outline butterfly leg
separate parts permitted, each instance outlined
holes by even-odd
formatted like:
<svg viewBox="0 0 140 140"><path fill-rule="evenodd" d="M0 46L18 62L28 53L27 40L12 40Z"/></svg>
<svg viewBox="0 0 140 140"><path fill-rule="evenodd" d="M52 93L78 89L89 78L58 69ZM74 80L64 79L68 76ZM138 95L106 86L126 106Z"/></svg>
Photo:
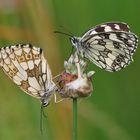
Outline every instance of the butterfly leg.
<svg viewBox="0 0 140 140"><path fill-rule="evenodd" d="M54 75L53 80L54 80L58 78L61 74L59 74L55 76Z"/></svg>
<svg viewBox="0 0 140 140"><path fill-rule="evenodd" d="M54 96L54 101L55 103L59 103L65 100L64 98L60 99L61 100L57 100L57 97L55 93Z"/></svg>

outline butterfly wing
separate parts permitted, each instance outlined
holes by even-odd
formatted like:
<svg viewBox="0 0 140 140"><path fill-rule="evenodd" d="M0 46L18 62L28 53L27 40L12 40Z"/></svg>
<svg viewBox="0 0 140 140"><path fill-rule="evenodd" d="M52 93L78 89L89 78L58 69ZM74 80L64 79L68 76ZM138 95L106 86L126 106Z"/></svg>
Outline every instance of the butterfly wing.
<svg viewBox="0 0 140 140"><path fill-rule="evenodd" d="M80 41L81 43L81 50L84 51L84 54L86 58L87 58L101 68L111 72L113 71L117 71L125 67L133 61L132 57L137 47L138 40L136 35L130 32L129 29L128 25L123 23L108 23L100 25L99 25L92 29L91 29L83 35Z"/></svg>
<svg viewBox="0 0 140 140"><path fill-rule="evenodd" d="M52 82L52 78L49 66L47 63L46 59L45 59L41 48L36 48L29 44L21 45L23 44L18 44L18 45L1 48L0 53L0 65L3 70L7 76L25 92L30 95L36 98L41 98L47 89L48 87Z"/></svg>
<svg viewBox="0 0 140 140"><path fill-rule="evenodd" d="M129 26L125 23L116 22L112 22L110 23L109 21L108 23L104 23L99 25L97 25L94 27L85 32L82 36L82 39L88 37L89 35L93 35L103 32L109 32L112 31L110 32L114 31L112 32L116 31L127 32L131 32L129 30Z"/></svg>

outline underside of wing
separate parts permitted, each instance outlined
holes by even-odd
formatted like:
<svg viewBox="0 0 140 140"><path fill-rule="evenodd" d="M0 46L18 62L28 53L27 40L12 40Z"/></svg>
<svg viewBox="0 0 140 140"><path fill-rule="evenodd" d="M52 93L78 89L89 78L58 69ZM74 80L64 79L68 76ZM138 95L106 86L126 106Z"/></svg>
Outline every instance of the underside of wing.
<svg viewBox="0 0 140 140"><path fill-rule="evenodd" d="M124 68L125 67L130 64L131 61L133 61L133 59L132 57L137 47L138 39L137 41L137 36L131 33L127 32L124 32L118 31L116 32L103 32L93 35L91 35L87 38L82 40L82 49L84 49L85 55L86 59L87 58L101 68L111 72L113 71L117 71Z"/></svg>
<svg viewBox="0 0 140 140"><path fill-rule="evenodd" d="M46 60L43 55L42 50L41 48L36 48L29 44L17 44L19 45L5 47L0 49L0 65L3 70L14 83L16 84L24 91L28 94L34 97L39 98L43 95L46 90L46 82L48 86L48 82L48 77L50 81L51 79L51 73L48 65Z"/></svg>

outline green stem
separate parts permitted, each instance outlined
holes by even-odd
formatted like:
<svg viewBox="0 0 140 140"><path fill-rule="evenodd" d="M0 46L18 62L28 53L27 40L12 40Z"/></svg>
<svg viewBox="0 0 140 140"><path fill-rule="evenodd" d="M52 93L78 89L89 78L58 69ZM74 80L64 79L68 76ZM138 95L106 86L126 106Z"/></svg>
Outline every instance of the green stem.
<svg viewBox="0 0 140 140"><path fill-rule="evenodd" d="M73 140L77 140L77 98L73 98L73 132L72 137L73 135Z"/></svg>

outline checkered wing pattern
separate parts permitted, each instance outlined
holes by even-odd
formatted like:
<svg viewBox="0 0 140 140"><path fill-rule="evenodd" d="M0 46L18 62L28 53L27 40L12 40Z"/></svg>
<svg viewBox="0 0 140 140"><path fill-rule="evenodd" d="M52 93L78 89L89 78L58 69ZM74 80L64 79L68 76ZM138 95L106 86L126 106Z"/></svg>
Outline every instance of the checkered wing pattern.
<svg viewBox="0 0 140 140"><path fill-rule="evenodd" d="M29 44L17 44L19 45L5 47L0 49L0 65L3 70L7 76L25 92L30 95L36 98L40 98L44 96L44 94L46 94L48 90L52 89L54 87L54 83L52 81L52 77L50 69L46 59L45 59L41 48L36 48Z"/></svg>
<svg viewBox="0 0 140 140"><path fill-rule="evenodd" d="M137 36L133 33L129 31L129 28L127 24L123 23L117 23L113 22L115 23L107 23L99 25L98 25L94 28L92 28L85 33L81 38L78 38L79 43L77 43L78 45L76 46L81 54L92 62L94 63L101 68L111 72L117 71L122 69L128 65L133 61L133 55L137 47L138 41L138 40Z"/></svg>

